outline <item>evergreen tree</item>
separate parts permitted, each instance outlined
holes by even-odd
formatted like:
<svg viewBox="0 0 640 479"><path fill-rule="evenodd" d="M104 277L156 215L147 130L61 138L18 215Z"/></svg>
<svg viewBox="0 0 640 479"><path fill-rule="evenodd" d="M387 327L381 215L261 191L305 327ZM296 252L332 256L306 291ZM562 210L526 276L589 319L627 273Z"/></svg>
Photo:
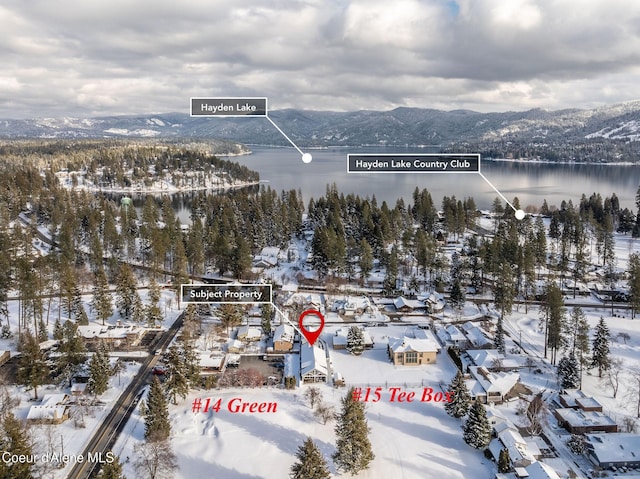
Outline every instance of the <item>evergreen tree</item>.
<svg viewBox="0 0 640 479"><path fill-rule="evenodd" d="M227 334L229 333L229 329L233 327L237 326L241 324L243 315L243 311L242 306L234 304L224 303L226 304L222 304L218 307L217 314L223 326L227 327Z"/></svg>
<svg viewBox="0 0 640 479"><path fill-rule="evenodd" d="M122 263L116 282L116 304L120 315L126 319L131 319L134 307L135 299L137 294L136 286L137 282L134 274L131 268L127 263Z"/></svg>
<svg viewBox="0 0 640 479"><path fill-rule="evenodd" d="M269 302L261 305L260 310L261 308L261 326L264 336L270 336L272 331L272 327L271 323L274 315L274 311L272 306Z"/></svg>
<svg viewBox="0 0 640 479"><path fill-rule="evenodd" d="M508 449L505 448L500 451L498 463L498 472L505 473L509 472L511 468L510 463L511 462L509 453Z"/></svg>
<svg viewBox="0 0 640 479"><path fill-rule="evenodd" d="M53 338L53 339L57 341L61 341L63 339L64 335L64 331L62 325L62 324L59 318L57 318L54 325Z"/></svg>
<svg viewBox="0 0 640 479"><path fill-rule="evenodd" d="M298 449L296 456L298 460L291 468L290 478L294 479L329 479L331 476L327 466L326 461L322 454L310 437L308 437Z"/></svg>
<svg viewBox="0 0 640 479"><path fill-rule="evenodd" d="M450 402L445 403L445 411L451 416L457 418L465 417L469 410L471 401L471 397L465 383L464 378L459 369L449 386L449 390L453 396Z"/></svg>
<svg viewBox="0 0 640 479"><path fill-rule="evenodd" d="M167 402L162 386L157 376L154 376L147 398L146 408L146 412L144 420L145 424L145 439L149 442L161 442L169 438L171 428L169 420L169 414Z"/></svg>
<svg viewBox="0 0 640 479"><path fill-rule="evenodd" d="M609 330L605 322L603 317L601 317L595 329L595 334L592 345L592 354L591 367L598 367L598 375L601 379L603 371L608 369L610 364L609 350L610 334Z"/></svg>
<svg viewBox="0 0 640 479"><path fill-rule="evenodd" d="M369 431L365 415L364 407L364 403L354 400L353 395L354 389L350 388L345 397L341 399L342 405L342 410L338 418L335 430L337 438L336 443L336 451L332 457L337 468L353 475L368 468L371 462L375 457L371 449L371 445L368 437Z"/></svg>
<svg viewBox="0 0 640 479"><path fill-rule="evenodd" d="M501 314L497 320L496 331L494 337L494 346L500 353L505 354L505 344L504 335L503 318Z"/></svg>
<svg viewBox="0 0 640 479"><path fill-rule="evenodd" d="M122 465L118 457L114 454L115 460L112 462L106 462L101 466L100 472L99 479L126 479L123 473ZM107 454L110 452L113 454L110 450Z"/></svg>
<svg viewBox="0 0 640 479"><path fill-rule="evenodd" d="M86 350L83 340L78 332L78 326L73 322L68 320L62 325L63 336L58 349L59 354L56 358L57 373L70 383L72 377L86 360Z"/></svg>
<svg viewBox="0 0 640 479"><path fill-rule="evenodd" d="M364 337L364 333L362 329L356 326L351 326L348 332L347 337L347 343L346 348L351 354L356 355L361 355L364 350L365 344Z"/></svg>
<svg viewBox="0 0 640 479"><path fill-rule="evenodd" d="M628 266L628 270L629 278L628 282L630 298L630 303L632 314L632 319L635 318L636 313L640 312L640 253L633 253L629 255Z"/></svg>
<svg viewBox="0 0 640 479"><path fill-rule="evenodd" d="M470 407L468 418L464 425L463 432L463 438L466 443L477 449L483 449L488 446L491 439L491 426L488 420L484 406L480 402L476 400Z"/></svg>
<svg viewBox="0 0 640 479"><path fill-rule="evenodd" d="M39 323L38 324L38 341L42 343L48 340L48 332L45 324L43 319L40 319Z"/></svg>
<svg viewBox="0 0 640 479"><path fill-rule="evenodd" d="M169 399L175 404L177 404L177 397L180 396L183 400L187 396L189 389L189 381L187 375L188 374L184 358L176 346L172 346L167 353L167 359L166 363L167 367L166 372L167 378L165 385Z"/></svg>
<svg viewBox="0 0 640 479"><path fill-rule="evenodd" d="M28 329L22 333L20 340L20 353L17 375L18 383L34 390L34 398L38 400L37 388L42 385L47 378L49 370L45 358L38 341Z"/></svg>
<svg viewBox="0 0 640 479"><path fill-rule="evenodd" d="M152 276L149 286L149 303L145 309L146 323L151 327L156 327L158 323L161 323L163 319L162 313L159 306L159 302L161 295L160 287Z"/></svg>
<svg viewBox="0 0 640 479"><path fill-rule="evenodd" d="M565 323L565 317L566 313L562 292L555 282L551 281L546 284L545 292L540 309L541 321L543 323L545 332L545 358L547 354L547 349L550 349L552 354L551 359L552 364L556 364L556 353L565 343L565 339L562 333L566 330Z"/></svg>
<svg viewBox="0 0 640 479"><path fill-rule="evenodd" d="M360 253L359 260L360 274L361 282L364 284L369 274L373 268L373 253L372 249L367 240L363 238L360 242Z"/></svg>
<svg viewBox="0 0 640 479"><path fill-rule="evenodd" d="M97 397L103 394L108 388L109 378L111 374L111 369L108 349L106 343L101 340L98 345L96 351L92 356L89 362L89 380L87 386L88 392Z"/></svg>
<svg viewBox="0 0 640 479"><path fill-rule="evenodd" d="M93 298L91 305L97 314L97 319L101 321L103 326L106 320L113 314L113 307L111 293L110 294L107 278L104 269L101 267L95 271L94 277Z"/></svg>
<svg viewBox="0 0 640 479"><path fill-rule="evenodd" d="M465 301L465 292L458 277L455 277L453 281L450 292L450 301L453 308L460 311L464 305Z"/></svg>
<svg viewBox="0 0 640 479"><path fill-rule="evenodd" d="M559 385L563 389L573 389L578 387L580 383L579 370L578 362L573 352L570 352L569 356L563 356L558 363L557 368L557 373Z"/></svg>
<svg viewBox="0 0 640 479"><path fill-rule="evenodd" d="M27 429L23 423L14 416L13 412L8 412L1 418L0 437L0 450L4 453L8 453L9 457L21 456L28 457L33 454L33 445ZM14 461L2 460L0 463L0 478L13 479L33 479L33 474L34 462L26 461Z"/></svg>

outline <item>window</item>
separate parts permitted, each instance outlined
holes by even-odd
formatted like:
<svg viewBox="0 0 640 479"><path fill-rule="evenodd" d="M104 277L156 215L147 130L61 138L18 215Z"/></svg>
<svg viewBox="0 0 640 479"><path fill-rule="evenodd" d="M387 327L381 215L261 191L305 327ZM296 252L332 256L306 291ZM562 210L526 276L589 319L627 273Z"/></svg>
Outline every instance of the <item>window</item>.
<svg viewBox="0 0 640 479"><path fill-rule="evenodd" d="M408 352L406 353L405 354L405 363L409 364L412 363L414 364L418 362L418 356L416 352Z"/></svg>

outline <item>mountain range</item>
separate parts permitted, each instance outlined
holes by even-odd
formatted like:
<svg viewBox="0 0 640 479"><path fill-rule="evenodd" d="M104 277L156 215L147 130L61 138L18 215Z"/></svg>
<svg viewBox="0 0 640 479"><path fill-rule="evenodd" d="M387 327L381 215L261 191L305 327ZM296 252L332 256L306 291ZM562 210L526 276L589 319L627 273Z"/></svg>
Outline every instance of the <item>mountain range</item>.
<svg viewBox="0 0 640 479"><path fill-rule="evenodd" d="M382 145L459 145L467 143L488 145L509 142L544 145L563 143L581 144L628 143L640 140L640 100L592 109L572 109L553 111L538 109L511 112L483 113L467 110L444 111L440 110L402 107L387 111L369 111L337 112L288 109L269 112L269 116L299 147ZM214 118L192 117L184 113L168 113L163 114L82 118L45 118L26 120L0 120L0 138L56 138L60 139L141 137L162 139L181 138L207 139L214 138L261 145L288 145L287 141L266 118Z"/></svg>

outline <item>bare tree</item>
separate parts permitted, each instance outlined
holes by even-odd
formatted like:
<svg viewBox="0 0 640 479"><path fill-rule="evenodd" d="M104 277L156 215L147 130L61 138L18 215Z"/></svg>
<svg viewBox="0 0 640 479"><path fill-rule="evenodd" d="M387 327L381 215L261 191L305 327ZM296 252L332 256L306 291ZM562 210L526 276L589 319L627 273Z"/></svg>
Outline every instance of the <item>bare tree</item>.
<svg viewBox="0 0 640 479"><path fill-rule="evenodd" d="M530 435L538 435L542 433L548 412L548 407L542 396L542 392L540 392L531 399L531 402L524 399L518 404L518 412L523 418L522 425Z"/></svg>
<svg viewBox="0 0 640 479"><path fill-rule="evenodd" d="M622 419L621 423L621 427L623 432L631 433L635 433L637 428L637 423L635 418L631 416L626 416Z"/></svg>
<svg viewBox="0 0 640 479"><path fill-rule="evenodd" d="M322 421L323 426L330 420L335 419L336 415L335 408L320 401L317 403L317 407L314 411L314 415L318 420Z"/></svg>
<svg viewBox="0 0 640 479"><path fill-rule="evenodd" d="M640 418L640 367L637 366L626 370L628 374L626 378L628 383L628 387L626 395L626 398L631 401L634 406L636 410L636 417Z"/></svg>
<svg viewBox="0 0 640 479"><path fill-rule="evenodd" d="M173 476L174 471L178 469L177 459L171 448L170 442L167 440L162 441L144 442L134 445L134 451L137 457L134 463L136 473L143 477L150 479L169 479Z"/></svg>
<svg viewBox="0 0 640 479"><path fill-rule="evenodd" d="M604 377L602 379L605 383L612 387L613 394L613 398L616 398L623 375L623 371L624 369L622 360L618 358L611 359L609 369L605 371Z"/></svg>
<svg viewBox="0 0 640 479"><path fill-rule="evenodd" d="M309 401L310 407L313 409L316 404L320 404L322 401L322 394L319 388L315 386L307 388L304 394L304 398Z"/></svg>

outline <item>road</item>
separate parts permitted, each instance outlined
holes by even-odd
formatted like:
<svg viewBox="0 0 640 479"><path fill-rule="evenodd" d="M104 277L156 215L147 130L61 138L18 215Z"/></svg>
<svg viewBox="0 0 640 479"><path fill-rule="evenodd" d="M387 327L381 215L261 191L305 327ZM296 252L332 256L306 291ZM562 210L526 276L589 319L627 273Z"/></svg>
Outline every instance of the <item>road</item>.
<svg viewBox="0 0 640 479"><path fill-rule="evenodd" d="M71 479L87 479L96 477L100 469L100 464L96 462L88 462L89 455L95 457L96 453L102 453L103 459L106 452L112 449L119 435L139 401L144 388L150 382L151 371L158 361L160 356L151 354L144 361L138 373L116 402L102 424L100 424L82 452L83 462L76 463L67 477ZM182 313L168 330L153 344L151 349L166 349L174 338L183 323L184 313Z"/></svg>

